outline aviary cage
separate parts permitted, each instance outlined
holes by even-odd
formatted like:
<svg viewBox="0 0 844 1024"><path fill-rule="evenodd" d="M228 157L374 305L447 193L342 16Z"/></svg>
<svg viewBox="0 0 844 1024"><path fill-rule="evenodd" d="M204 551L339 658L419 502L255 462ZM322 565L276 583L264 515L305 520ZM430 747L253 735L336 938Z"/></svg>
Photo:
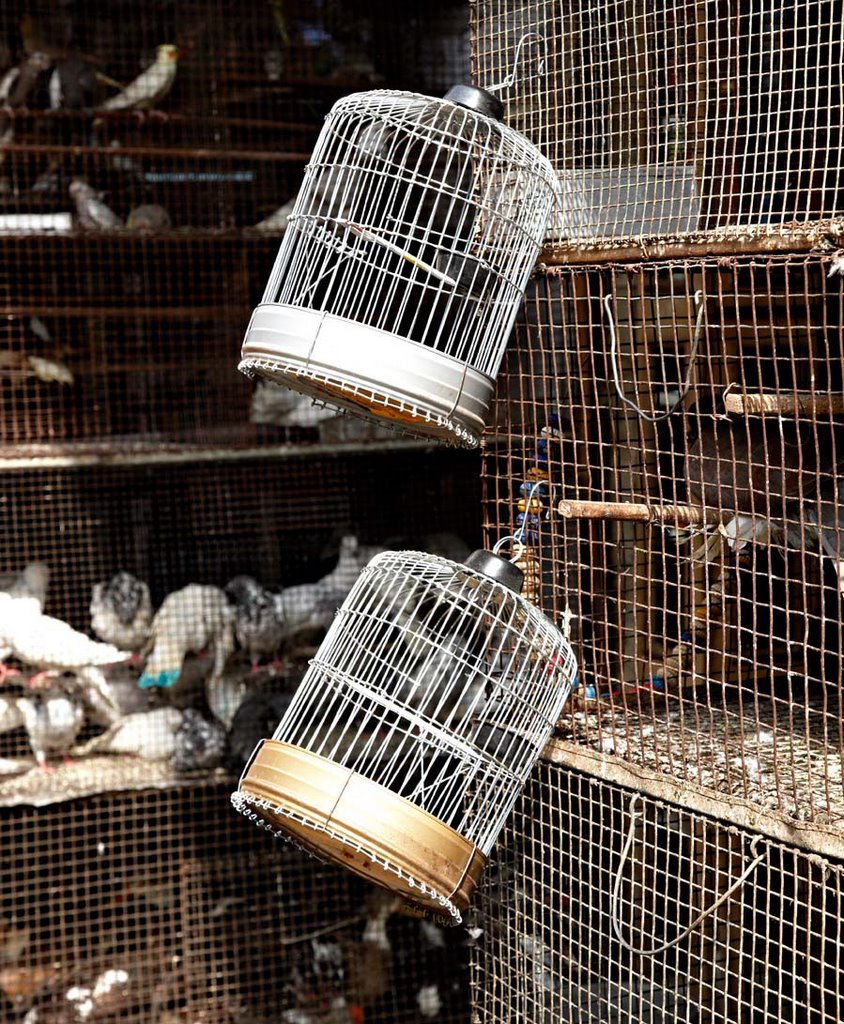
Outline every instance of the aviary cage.
<svg viewBox="0 0 844 1024"><path fill-rule="evenodd" d="M491 552L475 552L462 564L412 551L378 554L364 570L340 610L273 738L258 746L232 799L235 807L258 824L395 891L432 912L458 921L470 900L491 848L568 696L576 670L573 656L562 634L519 595L523 572Z"/></svg>
<svg viewBox="0 0 844 1024"><path fill-rule="evenodd" d="M508 121L547 154L558 176L561 201L549 228L548 240L563 247L608 244L619 250L632 238L720 235L728 252L730 240L750 235L820 234L812 223L841 217L842 154L838 139L844 126L840 97L844 78L840 56L842 9L828 0L791 0L771 5L677 0L657 6L639 5L628 0L579 0L564 7L550 0L473 0L473 71L479 81L501 81L519 39L533 34L523 86L504 95ZM543 74L530 74L543 61Z"/></svg>
<svg viewBox="0 0 844 1024"><path fill-rule="evenodd" d="M243 344L241 369L365 416L374 416L417 435L442 437L474 445L483 429L496 375L528 277L537 257L554 198L554 176L550 164L529 142L499 121L500 102L477 87L455 86L442 100L415 94L384 91L357 93L338 102L330 113L311 158L262 301L255 310Z"/></svg>
<svg viewBox="0 0 844 1024"><path fill-rule="evenodd" d="M480 934L473 955L473 988L478 994L475 1009L481 1019L538 1024L608 1024L644 1020L658 1024L725 1024L772 1021L836 1024L844 1011L840 953L844 868L839 860L823 857L595 777L543 762L503 834L479 894L476 928Z"/></svg>

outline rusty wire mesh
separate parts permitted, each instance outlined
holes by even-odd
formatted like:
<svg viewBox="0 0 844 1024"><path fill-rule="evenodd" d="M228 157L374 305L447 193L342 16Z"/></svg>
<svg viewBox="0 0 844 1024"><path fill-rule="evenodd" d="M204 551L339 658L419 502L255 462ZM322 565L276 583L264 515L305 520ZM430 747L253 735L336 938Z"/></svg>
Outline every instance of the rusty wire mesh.
<svg viewBox="0 0 844 1024"><path fill-rule="evenodd" d="M456 1024L468 1018L467 958L463 951L464 934L396 913L390 898L341 871L322 866L287 845L272 843L229 811L226 785L212 784L168 792L101 796L40 809L22 808L5 811L2 834L3 879L0 883L0 1009L3 1021L54 1021L117 1020L159 1024L234 1024L241 1021L322 1024L344 1021L417 1024L434 1005L436 1019Z"/></svg>
<svg viewBox="0 0 844 1024"><path fill-rule="evenodd" d="M483 930L472 959L479 1019L511 1024L521 1021L543 1024L639 1021L666 1023L801 1021L811 1024L835 1024L844 1010L840 950L844 874L839 864L591 777L544 763L505 832L483 886L478 925Z"/></svg>
<svg viewBox="0 0 844 1024"><path fill-rule="evenodd" d="M578 243L734 229L782 234L798 223L840 215L842 156L837 140L842 128L841 7L827 0L791 0L773 5L675 0L667 4L643 5L621 0L582 0L562 6L549 0L476 0L472 4L475 73L480 84L500 83L515 69L515 82L504 93L509 121L544 149L559 174L561 202L549 239ZM520 63L514 68L520 40L524 40Z"/></svg>
<svg viewBox="0 0 844 1024"><path fill-rule="evenodd" d="M562 737L678 780L801 820L840 824L844 819L842 708L842 578L839 468L842 458L842 278L834 257L813 256L767 259L737 258L549 268L538 275L498 390L498 416L484 458L487 540L509 533L524 515L534 597L558 623L569 618L580 666L579 699L561 723ZM536 476L549 478L534 495Z"/></svg>

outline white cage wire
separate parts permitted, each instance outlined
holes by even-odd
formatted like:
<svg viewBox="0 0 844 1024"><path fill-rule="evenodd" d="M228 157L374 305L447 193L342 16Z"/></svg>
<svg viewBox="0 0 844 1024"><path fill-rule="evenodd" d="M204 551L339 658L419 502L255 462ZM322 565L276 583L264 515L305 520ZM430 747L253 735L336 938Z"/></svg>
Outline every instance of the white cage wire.
<svg viewBox="0 0 844 1024"><path fill-rule="evenodd" d="M496 119L501 104L490 94L470 86L455 86L444 99L388 90L353 94L337 102L329 115L310 161L261 304L255 309L243 346L241 369L309 394L323 402L409 431L473 446L483 428L496 376L531 269L537 258L554 201L556 178L548 160L526 139Z"/></svg>
<svg viewBox="0 0 844 1024"><path fill-rule="evenodd" d="M549 736L571 690L576 670L573 652L560 631L517 592L523 576L515 566L490 552L476 552L463 564L418 552L384 552L371 559L343 604L272 739L258 747L233 798L234 805L258 823L403 895L437 914L460 921L493 844Z"/></svg>

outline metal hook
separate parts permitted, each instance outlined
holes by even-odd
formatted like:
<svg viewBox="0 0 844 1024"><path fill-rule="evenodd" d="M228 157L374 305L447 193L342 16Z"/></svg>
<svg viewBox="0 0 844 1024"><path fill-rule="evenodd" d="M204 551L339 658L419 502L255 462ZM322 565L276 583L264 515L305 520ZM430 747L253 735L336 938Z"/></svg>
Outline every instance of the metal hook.
<svg viewBox="0 0 844 1024"><path fill-rule="evenodd" d="M533 39L542 44L542 55L537 70L537 75L541 75L545 69L547 55L544 36L536 32L529 32L522 35L518 42L512 67L510 71L501 82L484 87L487 92L496 92L510 87L514 84L523 48L527 40Z"/></svg>

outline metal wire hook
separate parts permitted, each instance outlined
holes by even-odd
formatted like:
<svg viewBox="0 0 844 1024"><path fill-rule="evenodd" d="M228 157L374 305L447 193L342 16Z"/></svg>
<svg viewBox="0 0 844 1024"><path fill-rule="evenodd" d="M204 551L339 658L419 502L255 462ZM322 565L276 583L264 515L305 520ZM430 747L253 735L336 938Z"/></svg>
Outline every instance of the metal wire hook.
<svg viewBox="0 0 844 1024"><path fill-rule="evenodd" d="M533 39L542 44L542 55L537 70L537 76L543 74L547 60L546 38L537 32L529 32L522 35L518 42L512 67L510 71L501 82L484 87L487 92L496 92L510 87L514 84L518 67L521 60L522 51L527 40Z"/></svg>

